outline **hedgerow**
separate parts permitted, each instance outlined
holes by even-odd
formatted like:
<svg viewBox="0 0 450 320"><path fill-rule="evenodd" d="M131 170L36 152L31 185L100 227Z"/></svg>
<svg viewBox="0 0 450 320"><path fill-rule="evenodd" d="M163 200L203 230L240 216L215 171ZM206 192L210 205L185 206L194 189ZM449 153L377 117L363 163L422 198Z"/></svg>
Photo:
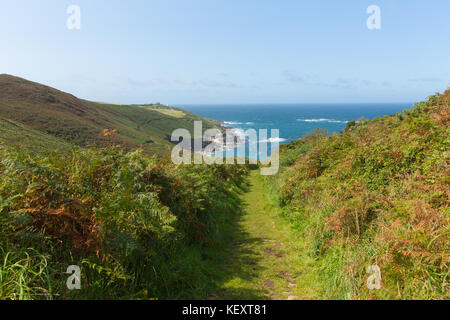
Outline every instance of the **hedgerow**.
<svg viewBox="0 0 450 320"><path fill-rule="evenodd" d="M280 175L267 181L277 192L285 216L298 230L299 234L309 242L311 249L310 253L316 260L321 272L322 286L326 296L340 298L446 299L450 297L448 283L450 256L449 207L450 185L449 173L450 119L450 90L432 96L425 102L418 103L411 109L396 115L367 121L352 122L340 135L327 136L324 132L317 131L289 145L280 147L281 163L285 164ZM366 285L367 276L366 269L370 265L378 265L382 272L382 286L380 290L369 290Z"/></svg>
<svg viewBox="0 0 450 320"><path fill-rule="evenodd" d="M189 246L204 246L215 239L219 222L227 215L233 215L238 209L237 193L246 173L246 168L242 166L216 165L173 165L170 160L147 156L140 150L128 153L113 148L105 149L73 149L69 155L50 151L44 154L33 154L15 149L2 147L0 151L0 272L0 299L85 298L91 299L120 298L171 297L182 288L195 286L191 279L176 276L184 266L180 265ZM65 280L68 276L64 274L67 267L74 264L82 267L82 290L67 291Z"/></svg>

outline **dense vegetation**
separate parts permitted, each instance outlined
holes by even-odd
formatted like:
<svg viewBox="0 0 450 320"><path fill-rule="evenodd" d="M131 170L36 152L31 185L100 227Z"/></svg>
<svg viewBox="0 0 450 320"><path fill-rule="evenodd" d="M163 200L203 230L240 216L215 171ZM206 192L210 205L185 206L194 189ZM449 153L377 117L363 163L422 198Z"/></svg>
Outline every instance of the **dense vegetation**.
<svg viewBox="0 0 450 320"><path fill-rule="evenodd" d="M194 296L196 287L203 285L201 281L201 247L221 236L216 225L223 219L229 219L238 208L236 193L246 171L243 166L182 166L174 167L170 161L147 156L140 150L129 153L105 149L93 150L74 149L68 156L50 152L45 157L2 147L0 153L0 299L35 298L168 298ZM83 290L70 292L66 288L64 272L69 265L80 265L83 270Z"/></svg>
<svg viewBox="0 0 450 320"><path fill-rule="evenodd" d="M211 285L205 278L212 268L208 265L221 258L209 253L224 241L224 228L240 210L237 195L247 169L242 166L175 166L167 157L173 145L168 139L175 128L193 129L193 121L202 119L204 129L215 127L216 123L183 110L158 104L125 106L86 101L46 86L8 75L0 75L0 299L65 299L69 298L106 299L188 298L203 297L206 286ZM82 290L69 291L66 286L68 265L79 265L82 270Z"/></svg>
<svg viewBox="0 0 450 320"><path fill-rule="evenodd" d="M84 101L54 89L11 76L0 75L0 299L148 299L226 297L263 297L264 287L276 287L284 292L268 296L280 297L296 285L301 296L346 299L450 299L448 284L450 258L449 197L450 91L435 95L411 109L398 114L368 121L351 121L343 132L329 136L327 132L319 130L280 148L280 174L264 178L273 199L267 200L257 175L252 173L253 190L244 197L238 194L245 189L247 167L224 165L174 165L166 156L172 147L167 138L174 128L192 129L193 120L203 120L204 129L216 126L215 122L207 120L180 109L159 105L124 106ZM79 265L82 270L82 290L69 291L66 286L68 265ZM381 290L368 290L366 267L378 264L382 273ZM293 228L295 237L280 224L276 227L272 215L280 212ZM237 261L224 261L229 249L237 252ZM282 260L287 263L281 268L269 268ZM282 252L288 238L295 239ZM239 230L238 218L247 229ZM257 260L265 257L266 262L257 266ZM242 219L241 212L246 210L248 215ZM269 247L271 241L279 247ZM278 240L268 238L269 233Z"/></svg>
<svg viewBox="0 0 450 320"><path fill-rule="evenodd" d="M325 297L344 299L364 299L368 298L393 299L450 299L448 283L450 256L449 206L450 184L449 176L450 111L449 90L444 93L431 96L428 101L416 104L414 108L398 114L368 121L351 122L341 134L328 136L326 132L318 130L300 140L281 147L281 174L267 180L283 209L283 216L290 221L300 237L309 245L310 255L315 258ZM366 268L370 265L378 265L383 273L381 290L368 290L366 286L367 275Z"/></svg>

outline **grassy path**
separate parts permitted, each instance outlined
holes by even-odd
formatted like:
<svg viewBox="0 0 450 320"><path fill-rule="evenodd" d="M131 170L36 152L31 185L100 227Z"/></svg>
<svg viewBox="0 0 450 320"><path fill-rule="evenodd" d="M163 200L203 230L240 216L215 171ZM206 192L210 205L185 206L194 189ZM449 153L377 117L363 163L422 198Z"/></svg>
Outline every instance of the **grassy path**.
<svg viewBox="0 0 450 320"><path fill-rule="evenodd" d="M311 299L318 298L316 294L317 290L314 286L315 280L311 277L315 274L311 269L312 259L306 255L302 244L294 234L287 222L279 216L277 204L270 200L257 169L250 174L248 192L242 193L241 198L244 208L243 214L239 218L231 236L232 241L226 254L227 258L220 272L222 281L218 285L219 290L208 298L213 299L271 299L282 300Z"/></svg>

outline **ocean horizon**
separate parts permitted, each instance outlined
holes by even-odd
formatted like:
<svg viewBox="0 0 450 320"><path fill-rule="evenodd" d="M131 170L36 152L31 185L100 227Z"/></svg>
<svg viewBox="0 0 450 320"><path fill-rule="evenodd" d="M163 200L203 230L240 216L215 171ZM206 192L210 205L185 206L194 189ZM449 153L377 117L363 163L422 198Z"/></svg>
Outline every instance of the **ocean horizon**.
<svg viewBox="0 0 450 320"><path fill-rule="evenodd" d="M182 105L178 106L201 116L219 121L226 127L242 130L254 129L258 132L262 129L267 129L270 139L270 129L279 129L279 144L286 144L293 140L297 140L316 129L325 129L329 134L338 133L345 128L349 121L363 118L368 120L394 114L410 108L415 104L411 102L403 103L335 103L299 104L250 104ZM258 159L263 161L272 153L269 146L267 155L259 154Z"/></svg>

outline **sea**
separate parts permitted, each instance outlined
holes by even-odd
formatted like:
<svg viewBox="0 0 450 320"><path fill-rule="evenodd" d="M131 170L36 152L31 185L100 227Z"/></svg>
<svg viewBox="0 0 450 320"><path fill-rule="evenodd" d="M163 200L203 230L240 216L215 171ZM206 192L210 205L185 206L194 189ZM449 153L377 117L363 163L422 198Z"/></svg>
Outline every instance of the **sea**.
<svg viewBox="0 0 450 320"><path fill-rule="evenodd" d="M346 127L348 121L361 119L362 118L369 120L387 115L391 115L412 107L414 103L365 103L333 104L244 104L222 105L188 105L178 106L199 115L211 119L220 121L223 126L236 129L238 133L250 129L255 129L258 133L260 129L267 129L269 133L269 141L270 139L270 129L279 129L279 136L277 139L280 144L286 144L293 140L297 140L316 129L323 129L327 130L328 134L338 133ZM269 144L268 151L264 154L258 153L257 159L263 161L269 157L272 151ZM247 156L252 156L247 153Z"/></svg>

